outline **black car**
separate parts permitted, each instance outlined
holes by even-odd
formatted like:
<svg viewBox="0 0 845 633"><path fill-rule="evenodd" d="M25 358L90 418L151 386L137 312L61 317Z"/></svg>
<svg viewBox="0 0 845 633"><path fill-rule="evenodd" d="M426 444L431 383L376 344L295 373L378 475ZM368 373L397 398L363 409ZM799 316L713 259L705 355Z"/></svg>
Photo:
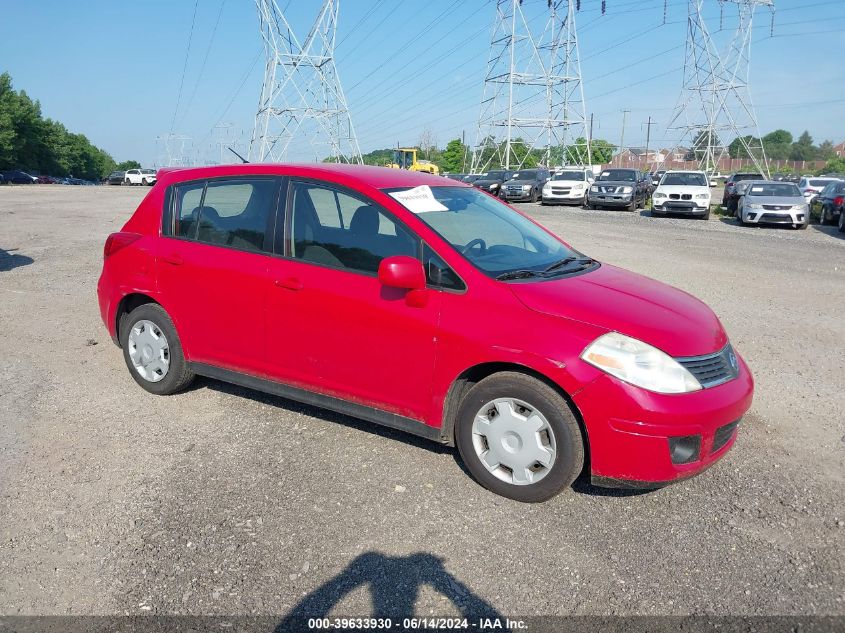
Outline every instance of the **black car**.
<svg viewBox="0 0 845 633"><path fill-rule="evenodd" d="M542 189L546 182L550 180L551 175L547 168L533 168L520 170L514 173L512 178L508 180L501 186L499 197L507 201L524 201L537 202L540 198L542 193Z"/></svg>
<svg viewBox="0 0 845 633"><path fill-rule="evenodd" d="M466 174L455 173L451 173L446 175L447 178L458 181L463 181L463 180L466 176Z"/></svg>
<svg viewBox="0 0 845 633"><path fill-rule="evenodd" d="M666 170L657 170L651 174L651 179L652 185L656 188L659 184L661 179L666 172Z"/></svg>
<svg viewBox="0 0 845 633"><path fill-rule="evenodd" d="M649 195L650 179L646 177L637 169L621 168L610 168L602 171L599 176L589 189L587 195L586 208L591 209L606 207L624 208L630 211L635 211L638 207L643 206Z"/></svg>
<svg viewBox="0 0 845 633"><path fill-rule="evenodd" d="M513 178L515 172L508 170L492 170L484 174L472 183L476 187L495 195L499 195L502 185Z"/></svg>
<svg viewBox="0 0 845 633"><path fill-rule="evenodd" d="M33 184L37 182L37 178L21 170L10 170L2 172L5 182L15 184Z"/></svg>
<svg viewBox="0 0 845 633"><path fill-rule="evenodd" d="M833 224L838 222L845 206L845 182L834 182L828 183L818 195L811 200L810 207L810 215L819 217L819 224Z"/></svg>
<svg viewBox="0 0 845 633"><path fill-rule="evenodd" d="M738 205L739 196L736 191L736 183L746 180L765 180L764 176L759 173L737 173L729 176L725 183L722 205L726 207L728 212L732 214L736 212Z"/></svg>
<svg viewBox="0 0 845 633"><path fill-rule="evenodd" d="M112 185L122 185L125 177L125 171L115 171L110 173L106 179L106 183Z"/></svg>

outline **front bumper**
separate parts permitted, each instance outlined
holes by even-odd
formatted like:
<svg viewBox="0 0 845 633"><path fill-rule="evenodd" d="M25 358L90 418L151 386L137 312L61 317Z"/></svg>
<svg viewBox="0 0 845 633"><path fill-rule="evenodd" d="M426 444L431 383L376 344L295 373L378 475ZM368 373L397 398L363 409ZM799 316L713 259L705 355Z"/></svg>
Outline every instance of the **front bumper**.
<svg viewBox="0 0 845 633"><path fill-rule="evenodd" d="M587 203L599 206L606 206L610 207L615 206L622 207L629 206L634 198L633 197L634 193L628 194L617 194L601 193L587 192Z"/></svg>
<svg viewBox="0 0 845 633"><path fill-rule="evenodd" d="M584 189L579 190L571 190L565 193L556 192L552 190L551 192L543 191L542 194L542 202L559 202L563 203L567 202L578 203L583 203L586 199L586 193Z"/></svg>
<svg viewBox="0 0 845 633"><path fill-rule="evenodd" d="M738 422L750 407L753 396L753 380L746 364L737 356L741 367L737 378L717 386L686 394L660 395L635 387L604 374L575 394L573 400L582 414L588 435L591 478L595 484L629 487L657 487L697 475L723 457L734 443L737 429L728 425ZM680 438L697 438L699 448L695 458L683 463L673 461L670 444Z"/></svg>
<svg viewBox="0 0 845 633"><path fill-rule="evenodd" d="M530 201L531 197L531 191L511 192L506 189L501 192L500 196L503 200L510 201Z"/></svg>
<svg viewBox="0 0 845 633"><path fill-rule="evenodd" d="M690 201L661 199L659 200L653 200L653 210L659 213L669 213L695 215L705 215L709 208L709 201ZM702 204L705 206L700 206Z"/></svg>
<svg viewBox="0 0 845 633"><path fill-rule="evenodd" d="M743 215L745 223L758 224L785 224L796 225L805 223L808 216L808 211L776 211L752 209L743 209Z"/></svg>

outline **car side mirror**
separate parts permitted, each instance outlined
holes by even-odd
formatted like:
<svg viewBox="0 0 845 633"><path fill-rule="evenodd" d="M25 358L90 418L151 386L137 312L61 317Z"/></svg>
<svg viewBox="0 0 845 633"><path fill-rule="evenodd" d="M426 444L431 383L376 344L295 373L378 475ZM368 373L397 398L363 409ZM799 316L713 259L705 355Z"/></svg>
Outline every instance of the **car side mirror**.
<svg viewBox="0 0 845 633"><path fill-rule="evenodd" d="M422 263L417 259L409 256L399 255L385 258L380 262L378 270L378 279L384 286L408 290L421 290L426 288L426 277Z"/></svg>

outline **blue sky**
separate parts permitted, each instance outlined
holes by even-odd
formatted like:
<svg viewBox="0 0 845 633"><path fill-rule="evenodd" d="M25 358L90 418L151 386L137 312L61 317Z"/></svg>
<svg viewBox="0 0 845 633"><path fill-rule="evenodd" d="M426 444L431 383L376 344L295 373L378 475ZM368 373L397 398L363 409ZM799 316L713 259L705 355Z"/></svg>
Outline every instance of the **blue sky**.
<svg viewBox="0 0 845 633"><path fill-rule="evenodd" d="M155 139L171 130L192 138L188 148L203 159L218 156L212 141L226 133L246 144L250 135L264 70L256 9L252 0L198 0L190 51L186 52L194 11L194 0L145 0L141 3L98 0L71 3L64 0L2 0L0 19L0 71L10 71L15 85L41 101L44 114L87 136L119 160L135 158L150 166L162 162L163 146ZM336 61L362 151L402 144L416 144L424 127L432 129L441 147L464 131L468 141L474 139L495 3L491 0L341 0ZM600 15L601 0L583 0L577 19L587 111L595 115L594 136L619 143L623 108L630 110L625 135L626 145L644 144L648 116L653 116L652 145L671 146L674 140L665 130L680 90L686 28L686 0L668 0L667 24L663 25L663 0L607 0L607 14ZM751 71L752 95L763 134L781 126L797 135L807 128L816 140L845 141L845 67L842 63L841 26L845 20L845 0L776 0L774 38L766 10L755 21ZM317 13L318 0L277 0L296 30L306 33ZM524 0L526 15L541 14L546 0ZM185 71L180 107L175 113L183 67ZM717 1L712 0L711 18L718 21Z"/></svg>

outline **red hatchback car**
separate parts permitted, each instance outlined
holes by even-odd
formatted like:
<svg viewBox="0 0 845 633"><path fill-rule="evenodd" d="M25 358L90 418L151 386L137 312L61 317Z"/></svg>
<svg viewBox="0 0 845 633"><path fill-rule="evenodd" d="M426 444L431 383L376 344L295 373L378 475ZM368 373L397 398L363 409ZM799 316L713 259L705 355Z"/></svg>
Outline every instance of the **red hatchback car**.
<svg viewBox="0 0 845 633"><path fill-rule="evenodd" d="M735 440L738 422L752 402L753 382L749 369L732 347L718 318L705 304L680 290L586 257L513 208L471 186L435 176L385 168L337 165L245 165L164 171L124 228L107 239L98 291L101 316L136 382L153 394L174 394L199 374L341 412L457 447L472 476L493 492L522 501L543 501L570 485L585 468L598 485L654 487L697 474L723 456Z"/></svg>

